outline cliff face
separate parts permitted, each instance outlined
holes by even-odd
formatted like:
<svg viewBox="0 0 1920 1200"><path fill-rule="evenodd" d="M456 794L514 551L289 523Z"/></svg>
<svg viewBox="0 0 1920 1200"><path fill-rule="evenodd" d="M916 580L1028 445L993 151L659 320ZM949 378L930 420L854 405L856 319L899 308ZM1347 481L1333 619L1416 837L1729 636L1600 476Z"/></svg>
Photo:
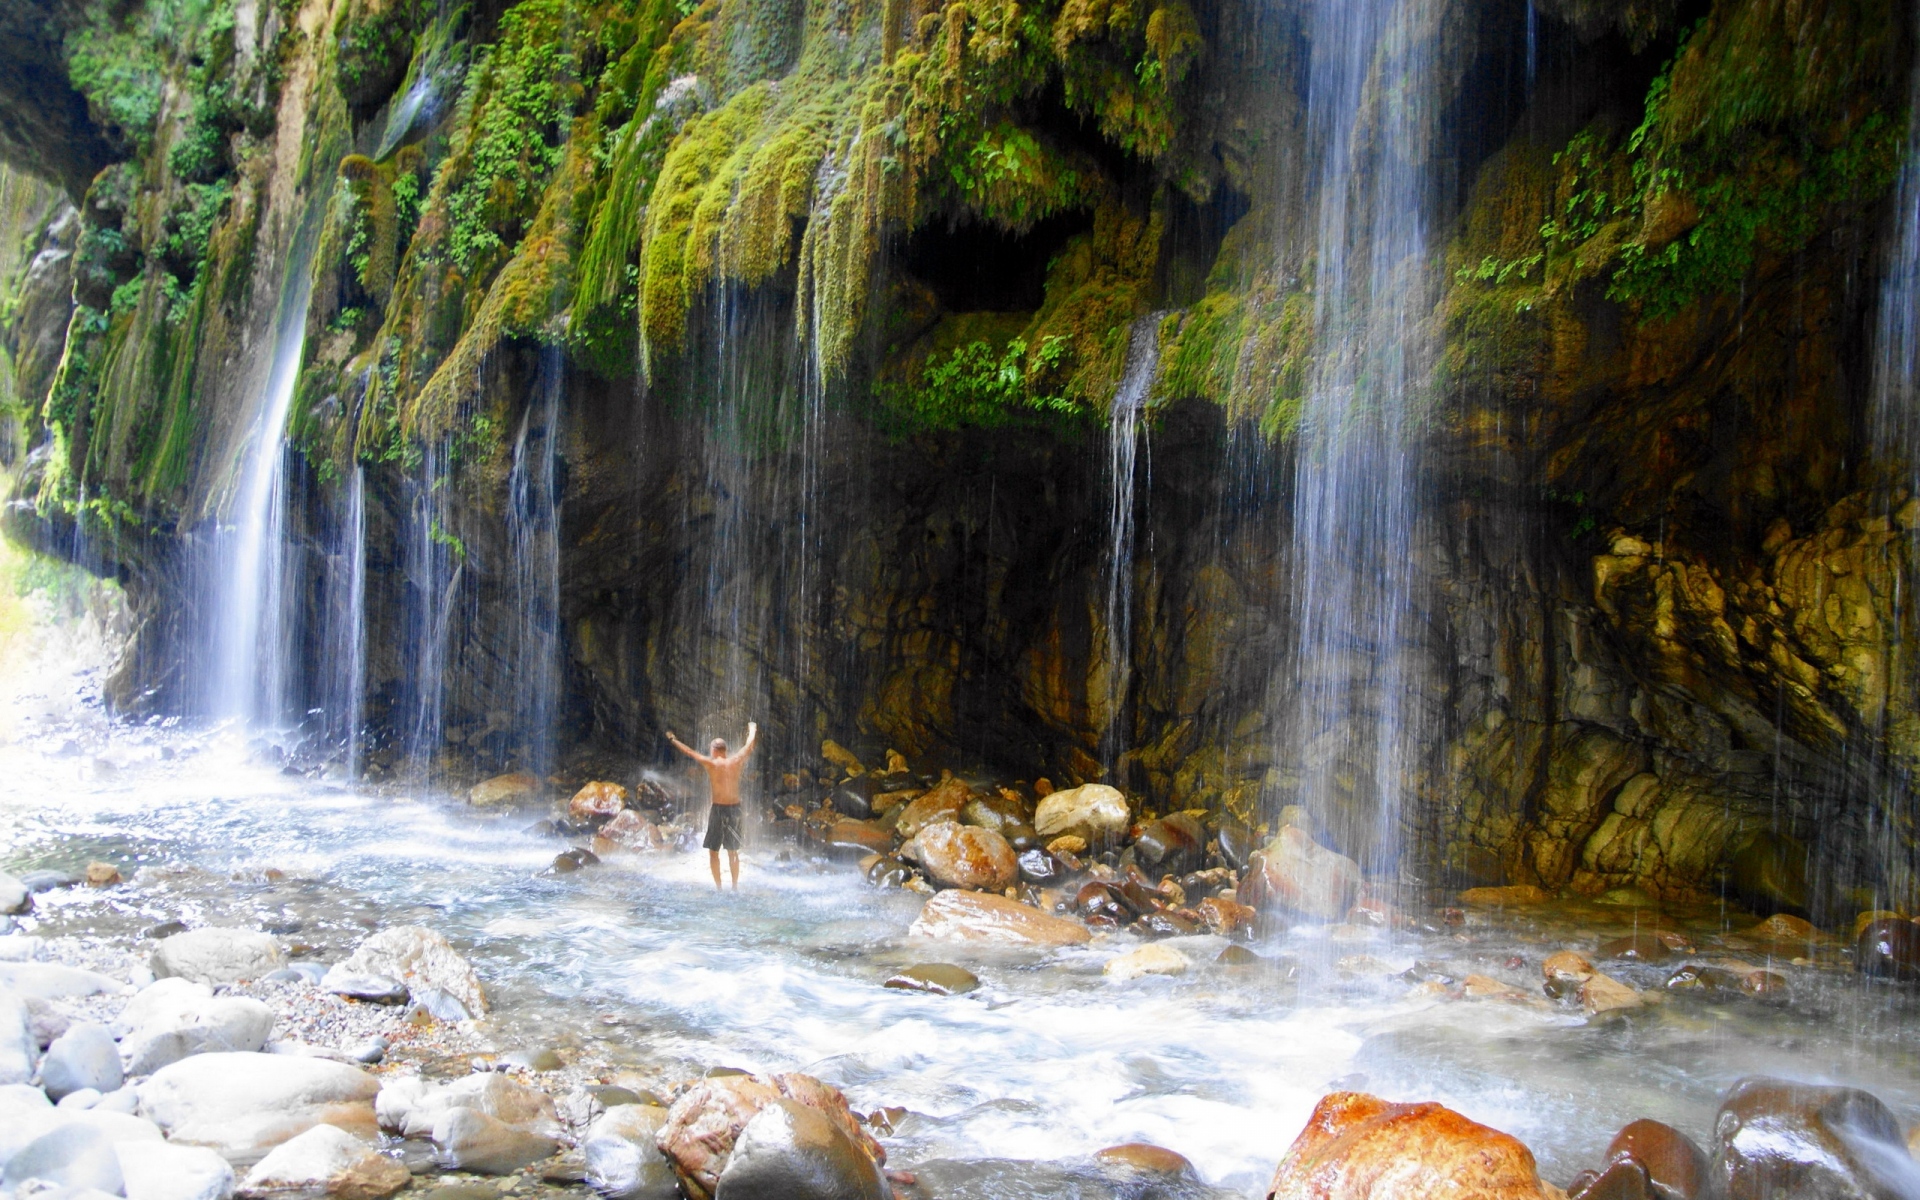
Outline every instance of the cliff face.
<svg viewBox="0 0 1920 1200"><path fill-rule="evenodd" d="M8 318L28 458L7 531L127 579L144 622L114 692L128 710L198 706L190 665L209 635L208 545L249 437L293 263L313 285L290 428L288 565L298 682L287 711L327 710L308 732L338 740L346 696L360 696L372 771L421 762L483 772L576 746L645 754L663 728L760 717L790 765L827 738L1026 774L1117 778L1155 809L1207 805L1255 818L1317 778L1316 817L1353 853L1382 839L1381 797L1351 745L1308 728L1293 697L1301 580L1290 531L1301 403L1331 345L1317 305L1310 4L736 0L548 0L432 6L399 0L147 4L45 13L37 34L86 108L70 130L0 154L83 195L74 218L34 218L41 255ZM1760 905L1912 900L1908 787L1920 751L1907 605L1920 507L1868 440L1871 336L1908 118L1906 10L1875 0L1554 3L1458 0L1402 6L1385 44L1428 56L1419 97L1371 83L1359 128L1423 113L1431 312L1423 312L1411 589L1416 621L1316 668L1373 712L1369 660L1404 659L1409 763L1391 819L1410 875L1699 897L1729 886ZM1108 412L1143 314L1154 360L1129 577L1112 587ZM0 94L8 119L53 121Z"/></svg>

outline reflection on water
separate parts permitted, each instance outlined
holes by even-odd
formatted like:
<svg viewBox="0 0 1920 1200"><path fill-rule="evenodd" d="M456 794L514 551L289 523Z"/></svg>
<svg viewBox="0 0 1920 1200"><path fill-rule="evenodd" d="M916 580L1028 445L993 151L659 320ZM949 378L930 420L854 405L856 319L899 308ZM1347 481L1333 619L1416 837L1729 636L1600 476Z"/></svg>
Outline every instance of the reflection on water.
<svg viewBox="0 0 1920 1200"><path fill-rule="evenodd" d="M1074 1162L1118 1141L1151 1141L1187 1154L1213 1186L1255 1195L1318 1097L1334 1085L1361 1087L1397 1099L1437 1099L1520 1137L1535 1149L1547 1179L1562 1182L1595 1160L1612 1132L1634 1116L1662 1118L1705 1140L1720 1092L1738 1076L1759 1072L1856 1084L1877 1092L1904 1120L1920 1114L1920 1067L1912 1003L1883 987L1864 987L1841 967L1774 965L1792 978L1792 1008L1675 999L1657 1009L1595 1024L1548 1002L1434 1000L1390 972L1484 973L1535 993L1542 954L1629 927L1633 914L1596 909L1372 944L1333 943L1324 929L1283 933L1257 949L1301 962L1297 984L1272 970L1215 967L1218 938L1178 939L1197 969L1180 978L1111 983L1099 966L1129 939L1047 955L926 944L905 936L919 899L864 887L849 868L777 861L772 847L751 854L740 894L715 895L701 855L664 855L553 877L540 875L557 847L520 831L531 817L480 819L427 796L362 796L264 767L231 738L157 724L115 727L70 683L13 696L0 755L0 862L13 871L109 858L144 869L130 889L49 893L39 929L127 937L160 919L256 924L338 958L372 925L418 922L438 928L468 950L498 1002L493 1036L501 1048L564 1044L670 1082L711 1066L807 1070L843 1087L857 1109L899 1105L911 1110L888 1143L894 1164L925 1168L943 1195L1076 1194ZM899 966L934 958L966 962L985 986L959 999L883 990L879 982ZM1641 986L1657 986L1668 968L1630 965L1610 971ZM1687 929L1709 952L1720 921L1703 912ZM1049 1160L1015 1186L1006 1160Z"/></svg>

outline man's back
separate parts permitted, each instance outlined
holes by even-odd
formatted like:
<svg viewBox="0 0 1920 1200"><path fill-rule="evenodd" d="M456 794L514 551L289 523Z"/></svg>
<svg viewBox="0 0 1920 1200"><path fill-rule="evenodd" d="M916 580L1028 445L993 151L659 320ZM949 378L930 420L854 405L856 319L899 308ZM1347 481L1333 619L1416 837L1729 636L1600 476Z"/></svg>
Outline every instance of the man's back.
<svg viewBox="0 0 1920 1200"><path fill-rule="evenodd" d="M723 758L713 757L700 760L708 778L712 802L716 805L728 806L737 805L740 801L740 781L743 776L747 753L744 749L741 753Z"/></svg>

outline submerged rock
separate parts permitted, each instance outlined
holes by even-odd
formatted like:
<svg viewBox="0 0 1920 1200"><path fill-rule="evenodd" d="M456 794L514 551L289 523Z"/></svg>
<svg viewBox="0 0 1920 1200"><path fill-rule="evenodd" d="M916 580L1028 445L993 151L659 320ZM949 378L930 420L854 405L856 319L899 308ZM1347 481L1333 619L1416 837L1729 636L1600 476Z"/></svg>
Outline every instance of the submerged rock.
<svg viewBox="0 0 1920 1200"><path fill-rule="evenodd" d="M911 935L962 941L982 941L1035 946L1057 946L1083 944L1091 939L1090 930L1076 922L1052 916L1031 906L990 893L945 891L930 898L908 931Z"/></svg>
<svg viewBox="0 0 1920 1200"><path fill-rule="evenodd" d="M892 1193L881 1170L863 1146L825 1114L791 1100L775 1099L761 1108L740 1132L715 1187L715 1200L891 1200Z"/></svg>
<svg viewBox="0 0 1920 1200"><path fill-rule="evenodd" d="M336 974L383 976L403 981L417 1000L423 991L438 991L451 997L473 1017L483 1016L489 1011L484 991L472 966L439 934L422 926L398 926L377 932L361 942L352 955L328 971L329 980Z"/></svg>
<svg viewBox="0 0 1920 1200"><path fill-rule="evenodd" d="M1149 943L1122 954L1108 961L1103 967L1103 974L1117 981L1126 981L1149 975L1177 975L1186 973L1191 967L1191 960L1178 949L1158 943Z"/></svg>
<svg viewBox="0 0 1920 1200"><path fill-rule="evenodd" d="M889 977L883 984L885 988L928 992L939 995L956 995L968 993L978 988L980 979L971 972L956 965L941 963L924 963L910 966Z"/></svg>
<svg viewBox="0 0 1920 1200"><path fill-rule="evenodd" d="M1435 1103L1393 1104L1363 1093L1339 1092L1324 1097L1279 1165L1266 1195L1267 1200L1428 1200L1442 1196L1490 1200L1545 1200L1558 1194L1540 1181L1531 1151L1511 1136L1471 1121L1460 1114Z"/></svg>
<svg viewBox="0 0 1920 1200"><path fill-rule="evenodd" d="M1712 1166L1713 1185L1726 1200L1774 1200L1778 1197L1817 1197L1821 1200L1895 1200L1920 1194L1920 1169L1908 1152L1899 1122L1875 1096L1857 1089L1801 1084L1766 1078L1750 1078L1733 1086L1715 1121L1716 1152Z"/></svg>
<svg viewBox="0 0 1920 1200"><path fill-rule="evenodd" d="M285 955L278 943L271 935L252 930L216 927L191 930L168 937L160 942L150 958L154 975L162 979L176 977L211 986L257 979L284 966Z"/></svg>
<svg viewBox="0 0 1920 1200"><path fill-rule="evenodd" d="M669 844L669 838L654 823L629 808L616 814L599 829L593 841L593 849L600 854L639 852L663 848Z"/></svg>
<svg viewBox="0 0 1920 1200"><path fill-rule="evenodd" d="M477 807L490 807L523 804L538 799L542 789L539 779L525 772L514 772L493 777L474 785L468 792L468 802Z"/></svg>
<svg viewBox="0 0 1920 1200"><path fill-rule="evenodd" d="M1060 835L1077 835L1095 846L1116 840L1127 832L1131 821L1130 809L1123 794L1111 786L1093 783L1052 793L1041 800L1035 811L1032 824L1039 837L1050 839Z"/></svg>
<svg viewBox="0 0 1920 1200"><path fill-rule="evenodd" d="M1543 889L1534 885L1508 885L1470 888L1461 893L1459 899L1462 904L1497 908L1530 906L1547 903L1552 897Z"/></svg>
<svg viewBox="0 0 1920 1200"><path fill-rule="evenodd" d="M992 829L947 821L937 821L922 828L902 850L902 856L919 862L936 882L952 887L1000 891L1012 885L1018 877L1018 857L1003 837Z"/></svg>
<svg viewBox="0 0 1920 1200"><path fill-rule="evenodd" d="M1581 985L1579 996L1582 1007L1590 1016L1642 1007L1652 1002L1654 997L1606 975L1596 973Z"/></svg>
<svg viewBox="0 0 1920 1200"><path fill-rule="evenodd" d="M555 1154L560 1145L557 1139L520 1128L473 1108L453 1107L442 1112L433 1125L432 1139L442 1164L451 1169L503 1176Z"/></svg>
<svg viewBox="0 0 1920 1200"><path fill-rule="evenodd" d="M1094 1153L1095 1162L1104 1168L1123 1174L1153 1176L1164 1178L1185 1178L1194 1176L1193 1166L1185 1156L1166 1148L1146 1143L1127 1143L1104 1148Z"/></svg>
<svg viewBox="0 0 1920 1200"><path fill-rule="evenodd" d="M412 1175L402 1163L383 1155L350 1134L331 1126L319 1125L279 1145L256 1164L237 1190L242 1200L272 1200L283 1197L293 1200L383 1200L408 1185Z"/></svg>

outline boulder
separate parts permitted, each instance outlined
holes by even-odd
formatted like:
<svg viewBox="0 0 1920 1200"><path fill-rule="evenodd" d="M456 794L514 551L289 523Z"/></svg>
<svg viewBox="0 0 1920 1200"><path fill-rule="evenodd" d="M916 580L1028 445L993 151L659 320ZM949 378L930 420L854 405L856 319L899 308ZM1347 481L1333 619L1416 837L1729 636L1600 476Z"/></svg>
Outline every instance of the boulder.
<svg viewBox="0 0 1920 1200"><path fill-rule="evenodd" d="M1529 906L1543 904L1552 898L1545 890L1535 885L1516 885L1479 887L1468 889L1460 894L1460 902L1465 905L1500 908Z"/></svg>
<svg viewBox="0 0 1920 1200"><path fill-rule="evenodd" d="M1609 1164L1625 1160L1637 1163L1645 1172L1650 1182L1666 1189L1681 1200L1698 1200L1707 1186L1709 1165L1706 1155L1692 1140L1675 1128L1657 1121L1642 1119L1631 1122L1619 1131L1607 1148L1606 1159Z"/></svg>
<svg viewBox="0 0 1920 1200"><path fill-rule="evenodd" d="M1127 832L1131 822L1131 815L1125 796L1118 790L1108 785L1093 783L1047 795L1036 808L1032 824L1039 836L1050 839L1060 835L1069 834L1081 837L1091 846L1116 841Z"/></svg>
<svg viewBox="0 0 1920 1200"><path fill-rule="evenodd" d="M212 986L257 979L285 965L285 956L276 940L266 933L236 928L202 928L176 934L161 941L151 957L151 966L157 978L177 977Z"/></svg>
<svg viewBox="0 0 1920 1200"><path fill-rule="evenodd" d="M1599 955L1606 958L1615 958L1652 963L1662 962L1672 957L1673 951L1664 941L1651 932L1639 931L1632 934L1604 942L1598 947Z"/></svg>
<svg viewBox="0 0 1920 1200"><path fill-rule="evenodd" d="M1586 956L1575 951L1566 950L1550 953L1542 963L1545 991L1556 998L1576 991L1597 973L1595 966Z"/></svg>
<svg viewBox="0 0 1920 1200"><path fill-rule="evenodd" d="M419 1138L430 1136L442 1115L453 1108L468 1108L525 1131L549 1138L558 1138L562 1131L554 1100L547 1092L518 1083L502 1074L489 1072L470 1075L449 1084L436 1086L416 1076L390 1077L381 1087L374 1106L380 1126L404 1137Z"/></svg>
<svg viewBox="0 0 1920 1200"><path fill-rule="evenodd" d="M454 1107L443 1111L434 1124L432 1138L442 1164L447 1168L481 1174L506 1175L553 1155L561 1145L556 1139L519 1128L472 1108Z"/></svg>
<svg viewBox="0 0 1920 1200"><path fill-rule="evenodd" d="M496 807L526 804L538 799L542 790L540 780L533 775L523 772L512 772L487 779L470 788L467 802L477 807Z"/></svg>
<svg viewBox="0 0 1920 1200"><path fill-rule="evenodd" d="M1208 835L1202 823L1189 813L1179 812L1143 824L1135 831L1133 848L1137 861L1160 873L1185 874L1204 865Z"/></svg>
<svg viewBox="0 0 1920 1200"><path fill-rule="evenodd" d="M25 1084L0 1084L0 1118L15 1112L35 1112L49 1110L53 1105L41 1088Z"/></svg>
<svg viewBox="0 0 1920 1200"><path fill-rule="evenodd" d="M47 1094L56 1101L83 1089L104 1093L117 1090L124 1080L118 1048L110 1032L105 1026L90 1022L82 1022L73 1025L50 1046L41 1066L41 1083Z"/></svg>
<svg viewBox="0 0 1920 1200"><path fill-rule="evenodd" d="M1049 915L1031 906L990 893L946 891L929 898L908 932L915 936L964 941L978 941L1046 947L1083 944L1091 940L1090 930L1077 922Z"/></svg>
<svg viewBox="0 0 1920 1200"><path fill-rule="evenodd" d="M825 847L837 856L850 858L872 853L884 854L892 850L894 843L893 830L881 822L842 818L829 825L821 835Z"/></svg>
<svg viewBox="0 0 1920 1200"><path fill-rule="evenodd" d="M1579 996L1582 1007L1589 1016L1641 1007L1651 1002L1653 997L1606 975L1597 973L1580 986Z"/></svg>
<svg viewBox="0 0 1920 1200"><path fill-rule="evenodd" d="M0 1085L24 1085L32 1078L39 1047L33 1032L31 1018L26 1004L19 996L0 989Z"/></svg>
<svg viewBox="0 0 1920 1200"><path fill-rule="evenodd" d="M285 1197L291 1200L383 1200L408 1185L412 1175L404 1164L381 1154L349 1133L328 1125L319 1125L280 1144L259 1161L241 1184L237 1194L249 1200Z"/></svg>
<svg viewBox="0 0 1920 1200"><path fill-rule="evenodd" d="M883 986L890 989L920 991L940 995L958 995L968 993L978 988L980 980L972 972L956 965L941 963L923 963L910 966L884 980Z"/></svg>
<svg viewBox="0 0 1920 1200"><path fill-rule="evenodd" d="M670 839L654 824L635 810L622 810L599 829L593 841L593 851L602 855L626 852L641 852L665 847Z"/></svg>
<svg viewBox="0 0 1920 1200"><path fill-rule="evenodd" d="M617 783L605 781L593 781L586 784L573 795L568 804L568 818L577 823L590 823L597 824L610 820L627 808L629 793L626 787Z"/></svg>
<svg viewBox="0 0 1920 1200"><path fill-rule="evenodd" d="M335 970L348 974L387 976L404 982L417 999L424 990L441 991L459 1003L471 1017L482 1017L489 1010L484 991L472 966L440 935L422 926L399 926L379 931L362 941L353 954L328 971L331 978Z"/></svg>
<svg viewBox="0 0 1920 1200"><path fill-rule="evenodd" d="M1215 896L1201 900L1196 909L1209 931L1221 936L1232 936L1240 931L1250 929L1257 914L1256 910L1227 896Z"/></svg>
<svg viewBox="0 0 1920 1200"><path fill-rule="evenodd" d="M276 1018L268 1005L248 997L226 996L202 998L180 994L178 1003L158 1012L122 1038L119 1055L128 1075L146 1075L194 1054L222 1052L253 1053L267 1046Z"/></svg>
<svg viewBox="0 0 1920 1200"><path fill-rule="evenodd" d="M1103 966L1103 974L1117 981L1126 981L1149 975L1177 975L1186 973L1191 967L1191 961L1180 950L1158 943L1147 943L1110 960Z"/></svg>
<svg viewBox="0 0 1920 1200"><path fill-rule="evenodd" d="M609 1200L675 1200L679 1191L676 1173L658 1148L657 1137L667 1118L667 1109L653 1105L630 1103L613 1107L591 1125L581 1144L586 1167L586 1182Z"/></svg>
<svg viewBox="0 0 1920 1200"><path fill-rule="evenodd" d="M1602 1170L1583 1172L1572 1180L1567 1189L1568 1200L1673 1200L1666 1193L1655 1188L1643 1165L1630 1158L1622 1158L1608 1163Z"/></svg>
<svg viewBox="0 0 1920 1200"><path fill-rule="evenodd" d="M388 976L360 974L331 968L321 979L320 986L332 994L368 1003L383 1004L404 1004L411 994L404 983Z"/></svg>
<svg viewBox="0 0 1920 1200"><path fill-rule="evenodd" d="M1259 855L1267 899L1290 911L1312 919L1331 922L1341 920L1352 906L1362 879L1357 862L1317 843L1298 826L1285 826Z"/></svg>
<svg viewBox="0 0 1920 1200"><path fill-rule="evenodd" d="M227 1200L236 1185L232 1167L218 1154L206 1148L173 1145L156 1140L120 1142L115 1148L124 1181L127 1200Z"/></svg>
<svg viewBox="0 0 1920 1200"><path fill-rule="evenodd" d="M891 1200L892 1192L877 1163L864 1148L824 1114L790 1100L777 1099L764 1106L741 1131L717 1183L714 1200Z"/></svg>
<svg viewBox="0 0 1920 1200"><path fill-rule="evenodd" d="M910 839L919 833L922 828L939 821L954 820L972 797L971 789L962 781L950 776L934 787L907 804L899 816L895 828L901 837Z"/></svg>
<svg viewBox="0 0 1920 1200"><path fill-rule="evenodd" d="M1017 796L1001 791L971 797L959 812L959 819L965 824L991 829L1005 836L1016 827L1031 826L1032 808Z"/></svg>
<svg viewBox="0 0 1920 1200"><path fill-rule="evenodd" d="M162 1068L137 1088L141 1107L175 1143L211 1147L237 1166L251 1165L280 1143L320 1124L336 1125L352 1132L375 1133L372 1101L380 1090L378 1079L358 1067L326 1059L279 1055L218 1052L195 1055Z"/></svg>
<svg viewBox="0 0 1920 1200"><path fill-rule="evenodd" d="M183 1017L193 1012L213 997L213 990L203 983L181 978L160 978L138 991L127 1003L111 1025L115 1033L122 1037L149 1023Z"/></svg>
<svg viewBox="0 0 1920 1200"><path fill-rule="evenodd" d="M54 963L34 962L17 963L0 961L0 990L9 991L26 1000L55 1000L124 993L128 988L119 981L95 972Z"/></svg>
<svg viewBox="0 0 1920 1200"><path fill-rule="evenodd" d="M31 893L25 883L9 874L0 871L0 915L10 915L27 912L31 906Z"/></svg>
<svg viewBox="0 0 1920 1200"><path fill-rule="evenodd" d="M1337 1092L1323 1098L1280 1164L1266 1194L1267 1200L1428 1200L1441 1195L1464 1200L1545 1200L1557 1194L1540 1181L1532 1154L1517 1140L1434 1103L1393 1104L1363 1093Z"/></svg>
<svg viewBox="0 0 1920 1200"><path fill-rule="evenodd" d="M902 850L902 856L919 862L936 882L952 887L1001 891L1012 885L1018 877L1019 865L1017 856L1000 833L985 827L961 824L948 820L935 822L922 828Z"/></svg>
<svg viewBox="0 0 1920 1200"><path fill-rule="evenodd" d="M1108 1171L1126 1176L1156 1176L1169 1180L1179 1178L1198 1178L1189 1159L1173 1150L1147 1143L1128 1143L1104 1148L1094 1153L1094 1161Z"/></svg>
<svg viewBox="0 0 1920 1200"><path fill-rule="evenodd" d="M101 861L92 861L87 864L84 874L86 883L91 887L100 888L108 887L124 882L122 874L114 864Z"/></svg>
<svg viewBox="0 0 1920 1200"><path fill-rule="evenodd" d="M676 1099L655 1141L659 1149L666 1156L689 1195L698 1200L712 1196L738 1137L750 1121L767 1105L784 1098L816 1110L834 1124L875 1163L885 1163L885 1153L849 1111L844 1097L835 1089L806 1074L788 1073L763 1078L749 1075L726 1075L703 1079Z"/></svg>
<svg viewBox="0 0 1920 1200"><path fill-rule="evenodd" d="M117 1195L125 1188L113 1140L98 1128L74 1122L60 1125L42 1134L9 1157L0 1178L0 1186L12 1192L27 1180L36 1180L70 1189L90 1188Z"/></svg>
<svg viewBox="0 0 1920 1200"><path fill-rule="evenodd" d="M1767 1078L1749 1078L1734 1085L1723 1102L1715 1121L1716 1152L1711 1167L1714 1190L1726 1200L1772 1200L1776 1197L1817 1197L1821 1200L1900 1200L1920 1194L1920 1170L1908 1152L1900 1124L1878 1098L1858 1089L1802 1084Z"/></svg>
<svg viewBox="0 0 1920 1200"><path fill-rule="evenodd" d="M150 1121L125 1113L102 1111L98 1108L82 1110L42 1107L37 1109L12 1113L0 1126L0 1164L6 1163L37 1139L55 1130L69 1126L83 1126L101 1133L114 1145L134 1143L161 1143L161 1130Z"/></svg>

